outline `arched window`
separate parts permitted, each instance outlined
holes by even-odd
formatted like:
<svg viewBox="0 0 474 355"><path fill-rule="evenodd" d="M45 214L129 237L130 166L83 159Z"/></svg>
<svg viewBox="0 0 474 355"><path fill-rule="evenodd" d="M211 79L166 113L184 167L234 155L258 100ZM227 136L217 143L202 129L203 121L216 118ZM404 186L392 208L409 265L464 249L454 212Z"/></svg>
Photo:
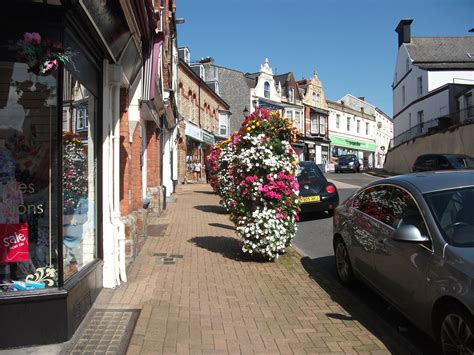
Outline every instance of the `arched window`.
<svg viewBox="0 0 474 355"><path fill-rule="evenodd" d="M266 98L270 98L270 84L267 82L265 82L264 85L264 97Z"/></svg>

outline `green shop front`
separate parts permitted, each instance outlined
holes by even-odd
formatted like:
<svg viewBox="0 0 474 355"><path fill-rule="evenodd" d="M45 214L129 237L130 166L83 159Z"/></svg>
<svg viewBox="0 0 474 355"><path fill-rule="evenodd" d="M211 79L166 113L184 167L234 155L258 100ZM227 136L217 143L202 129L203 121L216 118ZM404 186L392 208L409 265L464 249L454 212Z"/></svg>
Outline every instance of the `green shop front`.
<svg viewBox="0 0 474 355"><path fill-rule="evenodd" d="M340 155L354 154L360 159L364 162L364 168L371 167L373 166L374 159L374 155L376 150L376 146L375 142L363 140L350 137L345 137L334 135L330 135L331 147L331 161L336 162Z"/></svg>

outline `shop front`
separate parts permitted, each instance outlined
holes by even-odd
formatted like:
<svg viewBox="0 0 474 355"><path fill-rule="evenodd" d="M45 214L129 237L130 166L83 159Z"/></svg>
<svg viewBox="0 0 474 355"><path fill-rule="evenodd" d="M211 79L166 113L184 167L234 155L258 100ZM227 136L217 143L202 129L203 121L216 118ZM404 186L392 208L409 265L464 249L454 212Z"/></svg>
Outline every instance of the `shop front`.
<svg viewBox="0 0 474 355"><path fill-rule="evenodd" d="M76 31L79 20L73 26L70 14L62 6L49 6L39 3L19 2L18 8L10 4L12 13L21 14L21 18L1 18L6 25L0 36L2 50L0 54L0 115L0 313L3 320L0 324L0 348L63 342L71 337L91 307L102 287L101 233L100 160L101 83L102 79L101 62L97 57L87 52L85 48L95 49L90 43L86 45ZM30 60L24 54L29 48L65 54L68 58L63 65L60 61Z"/></svg>
<svg viewBox="0 0 474 355"><path fill-rule="evenodd" d="M365 169L373 167L374 161L374 154L376 150L376 146L375 142L358 140L353 138L344 137L332 135L330 136L331 144L331 162L334 163L336 162L339 156L344 155L351 154L355 154L363 163Z"/></svg>

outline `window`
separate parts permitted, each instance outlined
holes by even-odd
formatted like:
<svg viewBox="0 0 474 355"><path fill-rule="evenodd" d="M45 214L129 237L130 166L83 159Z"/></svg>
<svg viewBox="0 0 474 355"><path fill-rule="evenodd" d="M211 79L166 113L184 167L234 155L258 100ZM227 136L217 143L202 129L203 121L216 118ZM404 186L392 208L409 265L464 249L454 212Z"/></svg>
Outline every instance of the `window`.
<svg viewBox="0 0 474 355"><path fill-rule="evenodd" d="M303 124L301 117L302 115L300 111L295 111L294 127L296 127L299 131L303 131L302 122Z"/></svg>
<svg viewBox="0 0 474 355"><path fill-rule="evenodd" d="M424 111L418 111L417 113L417 117L418 121L419 131L420 133L423 132L423 127L424 115Z"/></svg>
<svg viewBox="0 0 474 355"><path fill-rule="evenodd" d="M223 113L219 112L219 135L224 136L228 136L229 134L229 128L228 115L225 113Z"/></svg>
<svg viewBox="0 0 474 355"><path fill-rule="evenodd" d="M418 228L420 232L423 236L428 236L428 232L422 216L414 200L409 193L402 189L397 187L390 187L391 192L390 197L387 201L388 213L386 220L391 227L396 229L403 225L412 225Z"/></svg>
<svg viewBox="0 0 474 355"><path fill-rule="evenodd" d="M360 133L360 120L357 120L356 127L357 134L358 133Z"/></svg>
<svg viewBox="0 0 474 355"><path fill-rule="evenodd" d="M76 128L79 132L79 130L84 130L88 128L88 117L87 106L83 105L79 105L81 106L76 107Z"/></svg>
<svg viewBox="0 0 474 355"><path fill-rule="evenodd" d="M338 113L336 116L336 128L339 129L340 127L340 116Z"/></svg>
<svg viewBox="0 0 474 355"><path fill-rule="evenodd" d="M378 185L367 189L354 198L353 207L354 208L364 213L377 220L387 224L390 224L389 216L390 212L388 207L388 203L389 191L387 187Z"/></svg>
<svg viewBox="0 0 474 355"><path fill-rule="evenodd" d="M465 100L468 117L473 117L474 115L474 109L472 97L472 94L467 94L469 95L465 95Z"/></svg>
<svg viewBox="0 0 474 355"><path fill-rule="evenodd" d="M412 126L412 119L411 114L410 112L408 117L409 119L409 130Z"/></svg>
<svg viewBox="0 0 474 355"><path fill-rule="evenodd" d="M316 99L315 104L318 108L319 107L321 106L321 98L319 93L316 93Z"/></svg>
<svg viewBox="0 0 474 355"><path fill-rule="evenodd" d="M325 130L326 124L326 118L323 116L319 115L319 134L321 135L325 135L325 134L326 128Z"/></svg>
<svg viewBox="0 0 474 355"><path fill-rule="evenodd" d="M270 84L267 82L265 82L264 85L264 97L266 98L270 98Z"/></svg>
<svg viewBox="0 0 474 355"><path fill-rule="evenodd" d="M318 134L318 124L317 115L313 114L310 119L310 133L314 135Z"/></svg>
<svg viewBox="0 0 474 355"><path fill-rule="evenodd" d="M408 58L407 58L405 63L406 69L405 67L406 70L404 71L408 72L409 70L409 65L410 63Z"/></svg>
<svg viewBox="0 0 474 355"><path fill-rule="evenodd" d="M289 88L288 91L288 100L290 103L294 103L294 90L293 88Z"/></svg>
<svg viewBox="0 0 474 355"><path fill-rule="evenodd" d="M350 131L351 127L350 121L351 123L351 118L349 117L347 117L347 125L346 129L347 127L347 131Z"/></svg>
<svg viewBox="0 0 474 355"><path fill-rule="evenodd" d="M406 99L405 86L402 86L402 106L405 106Z"/></svg>
<svg viewBox="0 0 474 355"><path fill-rule="evenodd" d="M369 122L366 122L366 133L365 131L366 135L370 135L369 134L370 125Z"/></svg>
<svg viewBox="0 0 474 355"><path fill-rule="evenodd" d="M423 93L423 85L422 78L420 75L417 79L417 87L418 97L421 97Z"/></svg>

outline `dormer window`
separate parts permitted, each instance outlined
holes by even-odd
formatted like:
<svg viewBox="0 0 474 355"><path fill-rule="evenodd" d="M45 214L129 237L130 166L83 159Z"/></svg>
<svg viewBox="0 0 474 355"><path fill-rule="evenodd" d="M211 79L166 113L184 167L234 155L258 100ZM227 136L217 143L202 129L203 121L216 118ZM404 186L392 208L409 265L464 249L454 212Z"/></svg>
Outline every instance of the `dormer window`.
<svg viewBox="0 0 474 355"><path fill-rule="evenodd" d="M293 88L289 88L288 91L288 100L290 103L294 103L294 90Z"/></svg>
<svg viewBox="0 0 474 355"><path fill-rule="evenodd" d="M265 82L264 85L264 97L266 98L270 98L270 84L267 82Z"/></svg>

